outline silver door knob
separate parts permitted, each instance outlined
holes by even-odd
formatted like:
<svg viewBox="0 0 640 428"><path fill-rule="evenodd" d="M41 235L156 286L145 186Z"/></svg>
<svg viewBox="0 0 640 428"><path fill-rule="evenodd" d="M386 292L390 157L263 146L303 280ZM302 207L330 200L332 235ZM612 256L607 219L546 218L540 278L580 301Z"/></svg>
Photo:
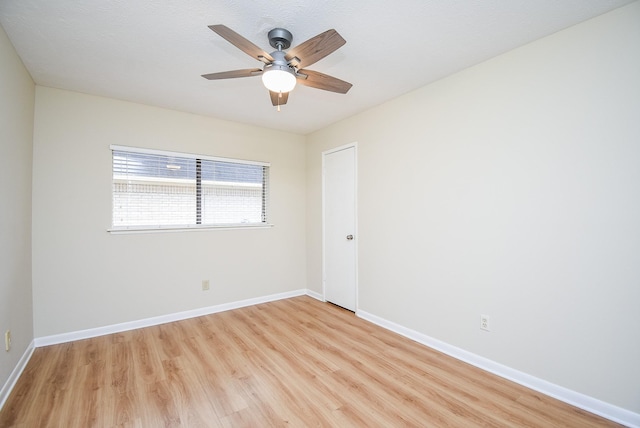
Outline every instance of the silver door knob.
<svg viewBox="0 0 640 428"><path fill-rule="evenodd" d="M347 235L346 238L348 240L352 240L354 239L353 235Z"/></svg>

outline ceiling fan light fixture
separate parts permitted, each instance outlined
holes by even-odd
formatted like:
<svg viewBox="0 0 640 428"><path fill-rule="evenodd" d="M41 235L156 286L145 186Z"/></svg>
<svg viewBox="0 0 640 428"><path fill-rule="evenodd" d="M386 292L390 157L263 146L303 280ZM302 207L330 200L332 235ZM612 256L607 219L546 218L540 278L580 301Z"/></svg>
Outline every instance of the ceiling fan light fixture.
<svg viewBox="0 0 640 428"><path fill-rule="evenodd" d="M287 103L289 92L295 88L298 77L303 86L319 89L342 94L346 94L353 85L328 75L305 68L299 69L301 65L308 67L335 51L346 43L336 30L331 29L317 35L286 52L294 38L288 30L281 28L275 28L268 32L269 44L277 50L268 53L244 37L222 24L209 25L210 29L248 55L264 64L262 69L244 69L204 74L203 78L210 80L251 77L260 74L264 85L268 90L271 103L279 108Z"/></svg>
<svg viewBox="0 0 640 428"><path fill-rule="evenodd" d="M292 91L296 84L296 78L290 67L277 64L266 66L265 67L262 74L262 80L265 87L272 92L281 93L279 92L286 93Z"/></svg>

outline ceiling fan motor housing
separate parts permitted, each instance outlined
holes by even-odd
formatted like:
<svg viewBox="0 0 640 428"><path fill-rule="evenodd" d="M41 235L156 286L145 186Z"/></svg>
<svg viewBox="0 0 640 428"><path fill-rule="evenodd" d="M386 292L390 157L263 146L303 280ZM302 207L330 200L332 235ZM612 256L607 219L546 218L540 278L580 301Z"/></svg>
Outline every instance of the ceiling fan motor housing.
<svg viewBox="0 0 640 428"><path fill-rule="evenodd" d="M263 82L267 88L271 91L284 93L293 90L296 84L296 72L293 67L289 66L285 58L285 52L278 50L271 54L274 60L273 62L264 66L262 77Z"/></svg>
<svg viewBox="0 0 640 428"><path fill-rule="evenodd" d="M271 46L277 49L288 49L291 45L293 38L292 34L288 30L280 28L275 28L268 32L269 41Z"/></svg>
<svg viewBox="0 0 640 428"><path fill-rule="evenodd" d="M271 57L275 60L271 63L275 65L288 66L288 62L285 57L285 52L281 51L275 51L271 53Z"/></svg>

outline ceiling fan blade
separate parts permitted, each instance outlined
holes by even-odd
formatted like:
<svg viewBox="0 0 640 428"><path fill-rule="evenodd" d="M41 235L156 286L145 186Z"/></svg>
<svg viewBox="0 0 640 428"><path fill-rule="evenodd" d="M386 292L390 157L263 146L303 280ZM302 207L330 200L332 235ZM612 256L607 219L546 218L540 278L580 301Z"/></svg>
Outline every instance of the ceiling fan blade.
<svg viewBox="0 0 640 428"><path fill-rule="evenodd" d="M240 70L237 70L222 72L206 74L201 76L209 80L213 80L233 78L248 77L256 76L261 74L262 70L260 69L244 69Z"/></svg>
<svg viewBox="0 0 640 428"><path fill-rule="evenodd" d="M299 64L304 67L309 66L330 54L345 44L346 42L335 29L330 29L314 37L291 49L287 53L285 57L289 62L295 58L299 59Z"/></svg>
<svg viewBox="0 0 640 428"><path fill-rule="evenodd" d="M264 62L263 58L268 62L273 62L274 60L270 55L260 48L239 34L224 25L210 25L209 28L226 40L241 50L254 58Z"/></svg>
<svg viewBox="0 0 640 428"><path fill-rule="evenodd" d="M328 75L315 71L303 69L299 70L299 74L308 76L306 79L298 77L297 83L307 86L328 91L344 94L346 94L352 86L352 84Z"/></svg>
<svg viewBox="0 0 640 428"><path fill-rule="evenodd" d="M271 100L273 106L277 106L284 105L287 103L289 93L288 92L284 93L275 92L273 91L269 91Z"/></svg>

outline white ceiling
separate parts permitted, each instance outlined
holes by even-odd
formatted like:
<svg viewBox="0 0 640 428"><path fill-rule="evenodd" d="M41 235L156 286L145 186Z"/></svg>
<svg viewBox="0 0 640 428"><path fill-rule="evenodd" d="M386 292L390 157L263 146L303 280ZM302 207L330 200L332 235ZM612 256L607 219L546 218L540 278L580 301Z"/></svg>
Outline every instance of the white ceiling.
<svg viewBox="0 0 640 428"><path fill-rule="evenodd" d="M126 100L302 134L306 134L504 52L626 4L633 0L397 0L393 2L377 0L194 0L187 1L143 0L0 0L0 23L37 84ZM293 32L293 47L330 28L336 29L347 41L345 46L308 68L351 82L353 87L346 96L298 85L280 113L273 107L259 77L211 81L202 78L201 74L262 66L206 27L212 24L225 24L268 52L273 50L268 44L267 31L281 26Z"/></svg>

